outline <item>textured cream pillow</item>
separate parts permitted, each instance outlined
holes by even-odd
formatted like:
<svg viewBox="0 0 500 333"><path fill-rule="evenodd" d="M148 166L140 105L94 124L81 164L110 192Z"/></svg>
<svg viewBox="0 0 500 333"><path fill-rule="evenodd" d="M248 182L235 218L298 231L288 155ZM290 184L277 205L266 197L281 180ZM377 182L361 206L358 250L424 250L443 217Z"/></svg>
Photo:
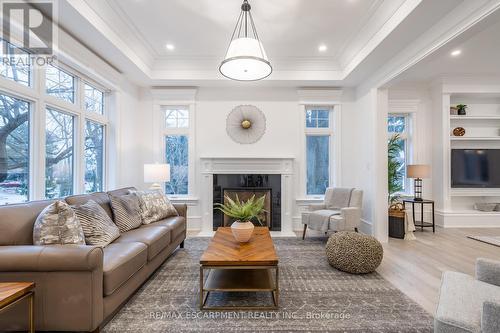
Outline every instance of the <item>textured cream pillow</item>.
<svg viewBox="0 0 500 333"><path fill-rule="evenodd" d="M177 211L173 205L167 197L160 191L155 190L153 191L139 191L135 192L139 198L141 212L142 224L149 224L169 217L178 215Z"/></svg>
<svg viewBox="0 0 500 333"><path fill-rule="evenodd" d="M35 222L33 232L33 241L34 245L69 244L85 245L85 239L83 231L79 221L75 213L69 205L62 201L56 201L48 206L40 213Z"/></svg>

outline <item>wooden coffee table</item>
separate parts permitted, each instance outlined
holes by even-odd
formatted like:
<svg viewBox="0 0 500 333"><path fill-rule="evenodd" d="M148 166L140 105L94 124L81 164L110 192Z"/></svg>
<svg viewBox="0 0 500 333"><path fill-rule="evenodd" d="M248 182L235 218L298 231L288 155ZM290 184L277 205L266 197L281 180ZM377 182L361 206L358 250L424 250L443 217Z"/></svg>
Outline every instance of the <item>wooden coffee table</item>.
<svg viewBox="0 0 500 333"><path fill-rule="evenodd" d="M0 284L0 311L6 309L24 299L28 297L29 305L29 332L35 332L34 325L34 290L35 284L31 282L5 282Z"/></svg>
<svg viewBox="0 0 500 333"><path fill-rule="evenodd" d="M200 310L220 310L277 309L279 298L279 275L278 260L268 227L256 227L249 243L240 243L235 240L229 227L219 227L216 232L207 249L203 254L200 260ZM268 306L206 306L207 299L211 291L226 292L271 292L273 303ZM205 271L209 272L205 278Z"/></svg>

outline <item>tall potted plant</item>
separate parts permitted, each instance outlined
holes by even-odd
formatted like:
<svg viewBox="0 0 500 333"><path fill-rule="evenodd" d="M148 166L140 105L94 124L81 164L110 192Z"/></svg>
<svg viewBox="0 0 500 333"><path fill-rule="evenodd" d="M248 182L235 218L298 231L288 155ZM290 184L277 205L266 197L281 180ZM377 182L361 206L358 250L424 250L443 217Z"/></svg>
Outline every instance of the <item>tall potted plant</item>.
<svg viewBox="0 0 500 333"><path fill-rule="evenodd" d="M401 154L400 138L399 134L395 134L388 140L388 189L389 195L388 199L389 209L389 236L403 239L405 232L404 218L405 214L402 204L399 201L399 193L403 190L401 182L404 176L404 172L402 169L402 163L399 158L400 152Z"/></svg>
<svg viewBox="0 0 500 333"><path fill-rule="evenodd" d="M243 243L248 242L253 234L254 226L252 220L256 219L261 226L262 224L258 216L262 213L265 212L264 207L265 196L256 199L254 195L246 201L240 201L237 195L235 201L228 196L225 197L227 203L225 204L216 203L216 209L220 210L226 215L237 220L231 224L231 230L236 240Z"/></svg>

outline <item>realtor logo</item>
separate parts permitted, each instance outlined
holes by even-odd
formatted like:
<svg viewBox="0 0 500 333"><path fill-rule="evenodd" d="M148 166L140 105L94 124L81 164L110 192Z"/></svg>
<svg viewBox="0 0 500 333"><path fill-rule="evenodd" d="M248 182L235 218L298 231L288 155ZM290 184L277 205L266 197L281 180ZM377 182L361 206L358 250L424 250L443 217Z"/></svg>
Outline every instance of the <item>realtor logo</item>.
<svg viewBox="0 0 500 333"><path fill-rule="evenodd" d="M32 54L45 55L51 55L53 50L53 36L54 30L52 20L48 17L53 17L53 3L49 2L42 2L34 1L28 2L2 1L3 23L3 39L11 42L11 37L16 36L22 36L22 47Z"/></svg>

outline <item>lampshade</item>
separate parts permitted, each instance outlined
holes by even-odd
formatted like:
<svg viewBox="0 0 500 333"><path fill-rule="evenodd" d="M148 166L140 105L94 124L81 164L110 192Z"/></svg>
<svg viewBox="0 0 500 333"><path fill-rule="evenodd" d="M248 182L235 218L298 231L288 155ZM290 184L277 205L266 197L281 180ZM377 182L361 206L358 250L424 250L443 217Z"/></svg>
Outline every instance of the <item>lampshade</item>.
<svg viewBox="0 0 500 333"><path fill-rule="evenodd" d="M410 178L418 178L422 179L425 178L429 178L431 173L431 170L429 165L417 164L413 165L408 165L407 168L407 177Z"/></svg>
<svg viewBox="0 0 500 333"><path fill-rule="evenodd" d="M160 164L144 164L144 183L157 183L166 182L170 181L170 164Z"/></svg>
<svg viewBox="0 0 500 333"><path fill-rule="evenodd" d="M271 74L272 68L266 54L262 43L257 39L246 37L242 37L231 41L225 58L222 62L219 69L222 75L234 80L245 81L250 81L263 79Z"/></svg>
<svg viewBox="0 0 500 333"><path fill-rule="evenodd" d="M220 73L230 79L240 81L253 81L263 79L269 76L272 72L272 67L264 50L263 44L260 41L251 12L251 7L247 0L243 0L240 13L224 58L219 67Z"/></svg>

